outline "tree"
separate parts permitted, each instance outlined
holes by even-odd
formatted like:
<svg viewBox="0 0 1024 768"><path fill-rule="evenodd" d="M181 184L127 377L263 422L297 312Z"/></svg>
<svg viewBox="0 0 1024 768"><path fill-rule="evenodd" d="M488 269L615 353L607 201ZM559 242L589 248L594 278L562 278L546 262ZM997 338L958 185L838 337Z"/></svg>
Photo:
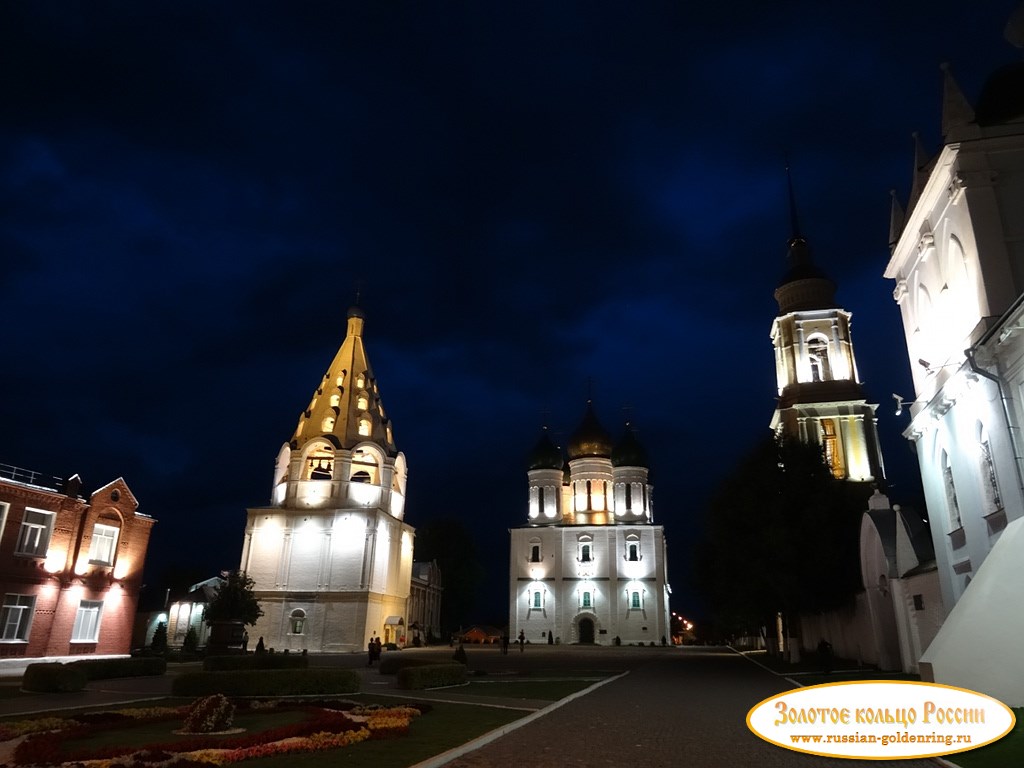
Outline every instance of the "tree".
<svg viewBox="0 0 1024 768"><path fill-rule="evenodd" d="M165 622L159 622L155 630L152 638L150 647L153 653L162 655L167 651L167 627Z"/></svg>
<svg viewBox="0 0 1024 768"><path fill-rule="evenodd" d="M804 612L831 610L849 602L860 588L859 552L858 547L860 522L871 487L835 479L819 446L771 438L759 444L721 484L710 504L704 539L697 552L697 580L708 600L719 634L733 634L770 624L778 612L787 617Z"/></svg>
<svg viewBox="0 0 1024 768"><path fill-rule="evenodd" d="M221 574L225 580L206 609L205 621L209 625L219 622L239 622L245 625L253 625L264 614L254 593L254 582L244 571L236 570Z"/></svg>

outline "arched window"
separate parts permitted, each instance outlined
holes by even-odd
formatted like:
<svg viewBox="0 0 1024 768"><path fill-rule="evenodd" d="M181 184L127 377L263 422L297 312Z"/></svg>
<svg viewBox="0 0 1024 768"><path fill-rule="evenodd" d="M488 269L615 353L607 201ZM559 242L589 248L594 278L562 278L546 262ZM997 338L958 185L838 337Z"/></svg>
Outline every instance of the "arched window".
<svg viewBox="0 0 1024 768"><path fill-rule="evenodd" d="M949 519L951 530L957 530L962 528L962 523L958 500L952 470L948 453L943 449L941 465L943 480L949 515Z"/></svg>
<svg viewBox="0 0 1024 768"><path fill-rule="evenodd" d="M832 379L828 353L828 340L822 334L814 334L807 340L807 350L812 382L828 381Z"/></svg>
<svg viewBox="0 0 1024 768"><path fill-rule="evenodd" d="M356 482L378 484L379 470L379 463L378 458L370 448L365 445L353 451L350 480Z"/></svg>
<svg viewBox="0 0 1024 768"><path fill-rule="evenodd" d="M337 387L342 388L344 385L347 371L343 369L337 376L335 382Z"/></svg>
<svg viewBox="0 0 1024 768"><path fill-rule="evenodd" d="M1003 509L1003 503L1000 492L990 443L987 431L980 423L978 429L979 453L983 496L986 503L986 514Z"/></svg>
<svg viewBox="0 0 1024 768"><path fill-rule="evenodd" d="M630 610L638 610L642 608L641 597L639 591L632 591L630 594Z"/></svg>
<svg viewBox="0 0 1024 768"><path fill-rule="evenodd" d="M370 436L371 430L371 425L369 419L360 419L358 423L358 434L362 436Z"/></svg>
<svg viewBox="0 0 1024 768"><path fill-rule="evenodd" d="M368 410L368 396L364 393L358 393L356 400L356 406L358 410L363 411Z"/></svg>
<svg viewBox="0 0 1024 768"><path fill-rule="evenodd" d="M289 620L290 634L299 635L303 634L306 618L305 610L300 609L296 609L291 612Z"/></svg>
<svg viewBox="0 0 1024 768"><path fill-rule="evenodd" d="M582 599L581 604L583 609L588 609L592 608L592 593L589 591L584 591L582 594Z"/></svg>
<svg viewBox="0 0 1024 768"><path fill-rule="evenodd" d="M333 476L333 471L334 455L333 451L329 446L321 444L313 448L307 456L305 464L305 475L304 479L315 480L330 480Z"/></svg>
<svg viewBox="0 0 1024 768"><path fill-rule="evenodd" d="M361 390L365 385L365 376L362 374L358 374L355 381L355 386Z"/></svg>
<svg viewBox="0 0 1024 768"><path fill-rule="evenodd" d="M842 480L845 476L845 470L836 427L836 422L831 419L820 420L821 440L827 462L835 477Z"/></svg>
<svg viewBox="0 0 1024 768"><path fill-rule="evenodd" d="M335 423L335 418L332 416L327 416L322 420L321 427L321 431L324 433L328 433L333 432L334 427Z"/></svg>
<svg viewBox="0 0 1024 768"><path fill-rule="evenodd" d="M580 562L591 562L591 544L583 544L580 549Z"/></svg>
<svg viewBox="0 0 1024 768"><path fill-rule="evenodd" d="M337 409L340 405L340 394L335 393L330 396L330 406Z"/></svg>

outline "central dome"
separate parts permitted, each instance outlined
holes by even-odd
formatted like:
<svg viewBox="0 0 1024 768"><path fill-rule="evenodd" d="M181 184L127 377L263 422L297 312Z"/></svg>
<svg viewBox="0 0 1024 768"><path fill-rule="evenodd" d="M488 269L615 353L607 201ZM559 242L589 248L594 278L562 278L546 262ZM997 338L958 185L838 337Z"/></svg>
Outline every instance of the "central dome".
<svg viewBox="0 0 1024 768"><path fill-rule="evenodd" d="M585 415L580 425L572 435L568 444L568 455L570 460L588 457L594 457L609 458L612 450L612 441L610 436L600 424L593 409L592 402L588 400Z"/></svg>

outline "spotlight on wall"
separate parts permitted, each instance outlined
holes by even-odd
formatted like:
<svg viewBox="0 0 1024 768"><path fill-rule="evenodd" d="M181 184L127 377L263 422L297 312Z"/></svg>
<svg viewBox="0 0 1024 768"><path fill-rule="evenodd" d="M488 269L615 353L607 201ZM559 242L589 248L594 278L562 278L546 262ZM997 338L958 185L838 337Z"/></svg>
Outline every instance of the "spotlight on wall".
<svg viewBox="0 0 1024 768"><path fill-rule="evenodd" d="M931 364L927 361L923 359L918 359L918 364L924 368L929 372L931 372L932 368Z"/></svg>
<svg viewBox="0 0 1024 768"><path fill-rule="evenodd" d="M903 408L904 398L896 393L893 393L892 396L896 402L895 416L899 416L903 414Z"/></svg>

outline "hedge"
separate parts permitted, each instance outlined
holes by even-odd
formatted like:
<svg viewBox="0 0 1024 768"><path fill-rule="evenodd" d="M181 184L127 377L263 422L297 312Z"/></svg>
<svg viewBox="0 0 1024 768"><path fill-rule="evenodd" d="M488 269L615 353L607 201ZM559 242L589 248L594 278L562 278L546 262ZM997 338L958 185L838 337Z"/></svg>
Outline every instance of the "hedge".
<svg viewBox="0 0 1024 768"><path fill-rule="evenodd" d="M99 680L103 679L163 675L166 671L166 662L163 658L155 657L139 657L135 658L99 659L85 659L73 662L67 665L83 670L88 680Z"/></svg>
<svg viewBox="0 0 1024 768"><path fill-rule="evenodd" d="M64 664L57 662L33 663L27 666L22 681L22 689L27 691L40 692L73 692L82 690L88 681L85 671L79 666Z"/></svg>
<svg viewBox="0 0 1024 768"><path fill-rule="evenodd" d="M172 694L179 696L199 696L219 693L230 696L275 696L352 693L358 692L360 685L359 675L352 669L302 669L246 671L222 671L187 673L175 677L172 684Z"/></svg>
<svg viewBox="0 0 1024 768"><path fill-rule="evenodd" d="M255 655L240 655L210 656L205 659L203 665L204 671L266 670L283 669L308 669L308 656L300 654L267 653Z"/></svg>
<svg viewBox="0 0 1024 768"><path fill-rule="evenodd" d="M436 665L438 660L432 658L428 658L404 655L400 654L389 654L381 658L379 669L380 674L395 674L400 670L406 667Z"/></svg>
<svg viewBox="0 0 1024 768"><path fill-rule="evenodd" d="M456 663L449 664L436 664L420 666L409 666L398 671L397 678L397 684L400 689L413 690L458 685L466 682L466 666Z"/></svg>

